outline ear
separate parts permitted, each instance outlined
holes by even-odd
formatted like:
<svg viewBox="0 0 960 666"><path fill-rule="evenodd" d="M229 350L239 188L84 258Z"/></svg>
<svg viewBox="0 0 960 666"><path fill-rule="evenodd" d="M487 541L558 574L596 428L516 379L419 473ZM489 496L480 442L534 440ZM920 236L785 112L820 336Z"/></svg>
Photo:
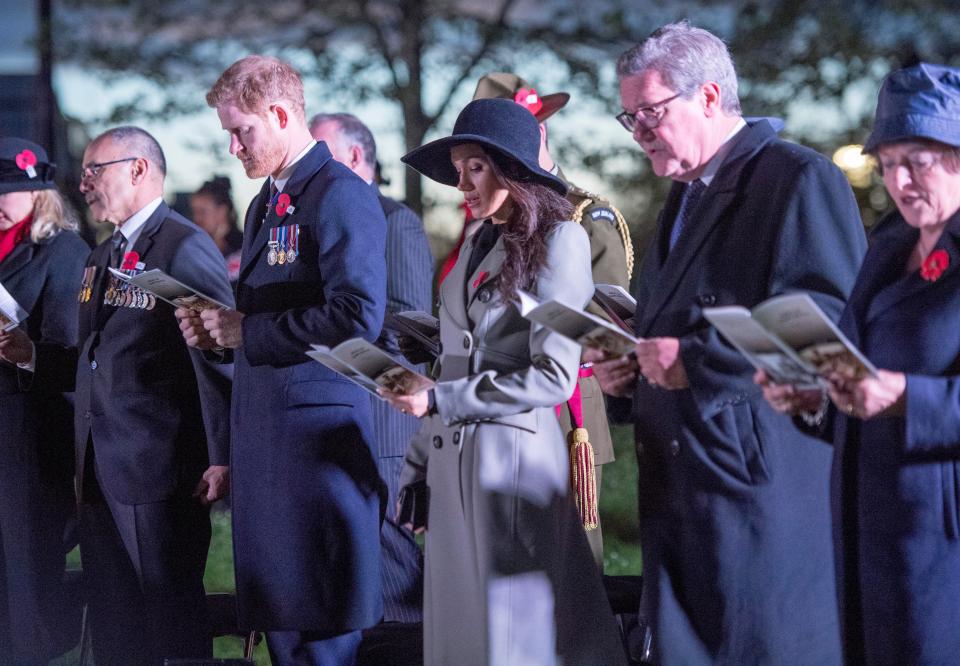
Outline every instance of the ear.
<svg viewBox="0 0 960 666"><path fill-rule="evenodd" d="M354 171L359 165L363 163L364 155L362 149L357 145L352 145L349 149L349 167Z"/></svg>
<svg viewBox="0 0 960 666"><path fill-rule="evenodd" d="M273 105L274 112L276 115L279 126L281 129L285 129L289 120L288 113L284 106L280 104Z"/></svg>
<svg viewBox="0 0 960 666"><path fill-rule="evenodd" d="M131 180L134 185L137 185L141 183L146 179L149 169L149 164L147 160L143 158L138 158L132 162L131 171Z"/></svg>
<svg viewBox="0 0 960 666"><path fill-rule="evenodd" d="M711 117L721 112L722 108L721 104L722 100L721 90L719 86L716 82L709 81L700 86L700 92L704 105L704 116Z"/></svg>

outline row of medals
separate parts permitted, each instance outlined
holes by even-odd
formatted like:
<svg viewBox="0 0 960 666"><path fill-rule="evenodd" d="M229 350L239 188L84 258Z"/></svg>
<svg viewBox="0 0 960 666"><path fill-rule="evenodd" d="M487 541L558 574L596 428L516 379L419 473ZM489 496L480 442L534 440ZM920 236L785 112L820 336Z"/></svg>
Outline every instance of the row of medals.
<svg viewBox="0 0 960 666"><path fill-rule="evenodd" d="M119 279L111 276L111 282L104 296L104 304L116 307L124 307L151 310L156 306L156 297L152 294L146 292L130 284L121 282Z"/></svg>
<svg viewBox="0 0 960 666"><path fill-rule="evenodd" d="M267 256L268 264L272 266L278 264L282 265L286 263L294 263L297 258L297 254L293 247L289 247L286 249L279 249L279 242L271 241L269 243L270 249Z"/></svg>

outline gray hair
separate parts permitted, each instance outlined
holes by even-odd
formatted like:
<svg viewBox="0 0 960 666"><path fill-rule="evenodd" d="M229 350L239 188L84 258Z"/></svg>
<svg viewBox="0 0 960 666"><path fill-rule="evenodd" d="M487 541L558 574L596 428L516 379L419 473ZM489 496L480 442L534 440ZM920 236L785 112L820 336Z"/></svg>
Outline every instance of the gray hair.
<svg viewBox="0 0 960 666"><path fill-rule="evenodd" d="M107 130L94 139L93 143L108 139L124 145L136 154L129 157L142 157L156 166L162 177L166 175L166 162L161 146L153 136L141 128L134 126L121 126Z"/></svg>
<svg viewBox="0 0 960 666"><path fill-rule="evenodd" d="M350 145L357 145L363 150L365 164L371 169L375 169L376 161L376 145L374 137L368 127L354 115L347 113L319 113L312 117L309 125L311 130L322 124L329 122L336 123L342 137Z"/></svg>
<svg viewBox="0 0 960 666"><path fill-rule="evenodd" d="M658 28L647 39L633 47L620 56L617 63L617 75L620 80L650 70L658 72L665 84L683 97L690 97L704 82L713 81L719 85L721 92L721 107L726 113L740 115L741 109L737 92L738 88L737 76L728 48L722 40L706 30L692 26L685 20Z"/></svg>

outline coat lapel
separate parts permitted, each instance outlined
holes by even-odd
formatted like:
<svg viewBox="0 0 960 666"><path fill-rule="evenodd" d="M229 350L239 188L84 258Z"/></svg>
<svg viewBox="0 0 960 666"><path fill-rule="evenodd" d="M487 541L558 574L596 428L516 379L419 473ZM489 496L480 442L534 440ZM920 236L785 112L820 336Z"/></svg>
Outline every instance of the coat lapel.
<svg viewBox="0 0 960 666"><path fill-rule="evenodd" d="M910 254L919 236L918 231L901 222L902 228L898 229L896 234L891 232L880 241L889 245L889 249L875 262L877 266L868 277L875 284L882 275L889 275L892 270L898 277L876 291L874 297L868 304L865 315L861 320L867 324L894 306L932 286L933 282L922 279L919 270L906 275L903 274ZM938 279L943 279L960 269L960 214L948 223L934 249L941 249L947 252L949 259L948 267Z"/></svg>
<svg viewBox="0 0 960 666"><path fill-rule="evenodd" d="M247 242L248 234L245 229L244 239L245 241L240 270L240 279L243 279L257 259L264 251L270 236L270 230L277 227L297 223L297 219L289 212L281 216L277 215L275 206L267 207L269 192L269 179L267 179L254 203L254 211L248 213L245 227L256 223L257 216L266 210L266 215L248 246ZM291 198L291 204L296 210L299 205L299 198L308 184L322 167L331 159L331 155L325 143L319 141L296 165L293 173L282 191Z"/></svg>
<svg viewBox="0 0 960 666"><path fill-rule="evenodd" d="M455 325L462 330L467 330L471 329L467 315L465 297L466 291L464 287L467 277L465 273L469 261L469 257L473 250L475 234L466 240L455 264L443 281L440 287L442 295L441 306Z"/></svg>
<svg viewBox="0 0 960 666"><path fill-rule="evenodd" d="M466 309L469 319L478 324L484 311L494 298L494 293L497 289L497 280L506 256L502 234L469 278L465 287ZM486 291L491 295L485 298L480 295Z"/></svg>
<svg viewBox="0 0 960 666"><path fill-rule="evenodd" d="M677 184L671 189L664 215L660 220L656 242L657 256L663 259L656 276L656 282L649 288L650 298L644 308L638 328L638 333L644 335L648 333L656 317L670 300L715 228L725 217L726 211L735 200L745 167L758 151L776 135L767 122L760 122L743 129L733 140L734 144L709 187L705 190L693 212L692 221L680 236L674 248L668 252L665 246L667 222L676 216L683 185Z"/></svg>
<svg viewBox="0 0 960 666"><path fill-rule="evenodd" d="M29 263L34 255L35 249L35 244L30 240L26 240L19 243L13 250L0 264L0 284L7 280L14 274Z"/></svg>

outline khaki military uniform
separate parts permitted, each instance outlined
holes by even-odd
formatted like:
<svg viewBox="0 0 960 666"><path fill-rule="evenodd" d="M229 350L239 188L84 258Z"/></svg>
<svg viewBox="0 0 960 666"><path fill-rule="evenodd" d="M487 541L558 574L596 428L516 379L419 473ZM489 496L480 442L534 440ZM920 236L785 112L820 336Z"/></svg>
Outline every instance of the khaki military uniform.
<svg viewBox="0 0 960 666"><path fill-rule="evenodd" d="M593 283L617 284L628 290L633 257L629 233L621 215L608 201L567 181L569 188L567 198L575 206L574 221L580 223L590 240ZM598 380L591 376L578 379L582 402L583 427L587 430L594 454L597 492L599 496L601 485L601 466L614 461L614 455L604 397ZM588 529L586 533L597 564L602 567L603 557L602 531L599 522L596 529ZM568 445L574 428L569 407L564 405L560 412L561 427L568 438ZM592 302L587 310L602 316L604 312ZM567 180L562 172L558 171L560 177Z"/></svg>

